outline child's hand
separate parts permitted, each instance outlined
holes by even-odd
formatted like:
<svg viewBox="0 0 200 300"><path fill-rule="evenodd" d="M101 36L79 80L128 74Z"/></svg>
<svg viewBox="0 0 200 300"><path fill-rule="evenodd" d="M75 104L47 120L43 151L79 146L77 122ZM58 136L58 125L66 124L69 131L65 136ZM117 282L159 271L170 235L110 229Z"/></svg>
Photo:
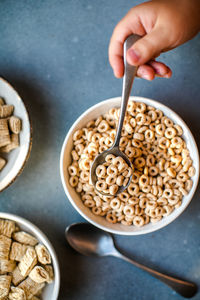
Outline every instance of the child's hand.
<svg viewBox="0 0 200 300"><path fill-rule="evenodd" d="M143 3L131 9L128 13L118 24L114 30L109 47L109 60L116 77L122 77L124 72L123 55L123 46L124 42L129 35L135 33L143 37L130 48L127 53L127 61L131 64L139 67L137 72L137 76L150 80L154 79L155 75L167 78L171 77L172 72L168 66L161 62L158 62L154 60L161 53L172 49L182 44L195 36L198 32L200 28L200 0L155 0L153 1Z"/></svg>

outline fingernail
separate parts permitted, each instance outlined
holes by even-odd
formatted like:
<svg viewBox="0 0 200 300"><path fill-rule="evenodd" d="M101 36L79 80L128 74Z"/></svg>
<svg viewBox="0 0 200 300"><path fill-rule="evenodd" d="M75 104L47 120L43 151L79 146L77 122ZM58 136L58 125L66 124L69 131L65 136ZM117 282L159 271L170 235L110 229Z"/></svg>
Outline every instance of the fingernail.
<svg viewBox="0 0 200 300"><path fill-rule="evenodd" d="M156 73L157 74L161 76L165 76L166 75L166 71L163 72L163 70L160 70L160 68L153 66L155 67L153 67Z"/></svg>
<svg viewBox="0 0 200 300"><path fill-rule="evenodd" d="M141 72L140 71L137 75L141 78L143 79L150 80L152 79L150 77L149 74Z"/></svg>
<svg viewBox="0 0 200 300"><path fill-rule="evenodd" d="M118 68L116 66L112 66L113 72L115 77L118 77Z"/></svg>
<svg viewBox="0 0 200 300"><path fill-rule="evenodd" d="M130 57L130 62L133 63L137 63L139 61L140 57L140 55L138 51L137 50L129 49L128 52L128 60Z"/></svg>
<svg viewBox="0 0 200 300"><path fill-rule="evenodd" d="M115 77L117 78L121 78L122 77L120 73L118 71L114 70L113 72Z"/></svg>
<svg viewBox="0 0 200 300"><path fill-rule="evenodd" d="M141 77L144 79L149 80L151 80L148 74L143 74Z"/></svg>
<svg viewBox="0 0 200 300"><path fill-rule="evenodd" d="M167 70L166 75L165 73L163 77L166 78L170 78L172 76L172 72L170 68L168 67L167 66Z"/></svg>
<svg viewBox="0 0 200 300"><path fill-rule="evenodd" d="M166 78L170 78L171 76L171 72L169 72L162 77Z"/></svg>
<svg viewBox="0 0 200 300"><path fill-rule="evenodd" d="M142 72L140 68L139 71L137 74L137 76L143 79L150 80L151 80L151 76L148 74L144 72L143 73L143 69Z"/></svg>
<svg viewBox="0 0 200 300"><path fill-rule="evenodd" d="M113 72L113 73L115 77L117 77L117 73L114 69Z"/></svg>

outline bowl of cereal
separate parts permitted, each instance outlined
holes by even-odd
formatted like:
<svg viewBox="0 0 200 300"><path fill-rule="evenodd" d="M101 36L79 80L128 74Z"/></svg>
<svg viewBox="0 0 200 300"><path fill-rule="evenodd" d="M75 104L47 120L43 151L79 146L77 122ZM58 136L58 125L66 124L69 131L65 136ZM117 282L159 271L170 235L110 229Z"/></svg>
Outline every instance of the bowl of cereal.
<svg viewBox="0 0 200 300"><path fill-rule="evenodd" d="M22 171L24 166L28 159L30 152L32 143L31 134L31 127L29 118L28 113L24 104L22 100L18 94L12 86L6 81L2 78L0 78L0 191L4 190L7 187L13 182Z"/></svg>
<svg viewBox="0 0 200 300"><path fill-rule="evenodd" d="M192 199L198 183L199 173L199 156L197 146L190 130L185 123L174 111L157 101L141 97L130 97L128 105L120 142L120 150L128 156L133 166L133 173L131 182L126 190L118 195L101 195L90 182L90 168L96 156L110 147L114 141L119 114L121 98L117 97L103 101L91 107L78 118L71 128L66 136L62 147L60 159L60 171L62 183L66 194L72 205L87 221L100 228L115 234L130 235L136 235L148 233L159 229L167 225L177 218L186 208ZM111 181L114 185L119 181L119 174L115 174L115 178ZM106 170L102 180L108 183ZM120 175L126 180L125 173ZM101 185L107 190L106 183Z"/></svg>
<svg viewBox="0 0 200 300"><path fill-rule="evenodd" d="M60 284L60 273L58 260L53 247L47 237L33 224L24 218L8 213L0 213L0 284L1 296L11 299L33 299L37 300L41 299L46 300L50 299L54 300L58 299Z"/></svg>

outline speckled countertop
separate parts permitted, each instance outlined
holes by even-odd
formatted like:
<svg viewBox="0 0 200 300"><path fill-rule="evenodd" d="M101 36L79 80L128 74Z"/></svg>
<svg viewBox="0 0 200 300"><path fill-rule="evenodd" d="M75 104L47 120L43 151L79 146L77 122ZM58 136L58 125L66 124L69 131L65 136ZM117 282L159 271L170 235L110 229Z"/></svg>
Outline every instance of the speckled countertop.
<svg viewBox="0 0 200 300"><path fill-rule="evenodd" d="M120 0L100 1L84 0L55 0L21 1L8 0L0 2L0 75L8 80L17 90L23 99L31 116L33 128L33 146L30 158L23 172L14 184L0 194L0 210L25 217L41 228L53 244L58 255L61 271L61 281L60 300L111 300L160 300L183 299L168 288L147 274L124 262L113 258L88 258L75 253L65 241L64 236L65 227L71 223L83 220L70 204L64 193L59 174L59 158L62 144L67 131L79 115L92 105L102 100L120 95L122 81L114 78L108 59L107 53L110 36L115 25L131 7L141 1ZM141 236L130 237L116 236L116 245L126 254L161 271L193 281L200 285L200 193L198 189L190 205L178 219L166 227L154 233ZM200 50L200 41L199 36L188 43L162 56L164 61L170 65L173 70L173 77L168 80L158 78L151 83L136 78L132 94L151 98L166 104L180 115L191 129L199 146L200 144L200 91L199 86ZM200 299L200 291L193 299Z"/></svg>

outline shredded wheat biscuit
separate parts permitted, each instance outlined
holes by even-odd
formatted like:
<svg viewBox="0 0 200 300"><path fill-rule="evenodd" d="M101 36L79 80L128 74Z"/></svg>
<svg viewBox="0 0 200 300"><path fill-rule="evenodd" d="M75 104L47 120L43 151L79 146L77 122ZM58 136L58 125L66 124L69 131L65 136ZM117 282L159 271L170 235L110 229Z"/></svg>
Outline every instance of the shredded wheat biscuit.
<svg viewBox="0 0 200 300"><path fill-rule="evenodd" d="M0 235L0 259L7 260L9 259L9 255L11 243L11 239L3 235Z"/></svg>
<svg viewBox="0 0 200 300"><path fill-rule="evenodd" d="M35 250L32 248L28 248L25 254L21 260L18 266L20 271L23 276L27 276L33 268L37 263L37 256Z"/></svg>
<svg viewBox="0 0 200 300"><path fill-rule="evenodd" d="M29 276L32 280L38 283L41 283L49 281L49 274L43 267L39 266L35 266L30 273Z"/></svg>
<svg viewBox="0 0 200 300"><path fill-rule="evenodd" d="M11 291L10 291L8 299L11 300L26 300L26 296L24 290L18 287L11 287Z"/></svg>
<svg viewBox="0 0 200 300"><path fill-rule="evenodd" d="M6 104L4 99L0 96L0 153L8 153L13 150L19 147L19 134L22 128L22 124L21 120L17 117L13 115L14 107L15 106ZM0 172L4 168L6 164L6 160L5 159L0 157Z"/></svg>
<svg viewBox="0 0 200 300"><path fill-rule="evenodd" d="M0 300L4 300L6 296L7 297L8 296L10 288L11 280L11 276L9 275L1 275L0 278Z"/></svg>
<svg viewBox="0 0 200 300"><path fill-rule="evenodd" d="M40 244L38 244L35 248L37 254L38 260L40 263L46 265L46 264L50 264L51 262L51 257L49 252L45 246Z"/></svg>
<svg viewBox="0 0 200 300"><path fill-rule="evenodd" d="M30 299L35 295L42 289L44 288L45 284L46 283L37 283L33 281L30 277L27 277L24 281L20 283L18 287L22 288L24 291L26 295L27 299Z"/></svg>
<svg viewBox="0 0 200 300"><path fill-rule="evenodd" d="M21 261L26 252L28 248L28 245L25 245L17 242L13 242L11 248L10 255L10 259L17 261Z"/></svg>
<svg viewBox="0 0 200 300"><path fill-rule="evenodd" d="M13 260L5 260L1 259L0 262L0 275L1 275L12 272L15 268L16 266L16 262Z"/></svg>
<svg viewBox="0 0 200 300"><path fill-rule="evenodd" d="M42 294L43 289L47 283L52 283L54 276L53 268L49 263L51 262L51 258L47 248L40 244L36 238L30 234L20 230L20 229L16 223L10 220L0 219L0 300L28 300L26 299L38 300ZM33 248L37 243L38 247ZM35 253L37 248L38 255ZM40 257L40 260L37 258Z"/></svg>
<svg viewBox="0 0 200 300"><path fill-rule="evenodd" d="M15 230L15 222L10 220L8 220L0 219L0 234L7 236L7 237L11 238L12 234Z"/></svg>
<svg viewBox="0 0 200 300"><path fill-rule="evenodd" d="M19 242L20 243L32 246L35 246L38 242L38 240L30 234L23 231L18 231L20 232L15 232L13 235L13 239Z"/></svg>

